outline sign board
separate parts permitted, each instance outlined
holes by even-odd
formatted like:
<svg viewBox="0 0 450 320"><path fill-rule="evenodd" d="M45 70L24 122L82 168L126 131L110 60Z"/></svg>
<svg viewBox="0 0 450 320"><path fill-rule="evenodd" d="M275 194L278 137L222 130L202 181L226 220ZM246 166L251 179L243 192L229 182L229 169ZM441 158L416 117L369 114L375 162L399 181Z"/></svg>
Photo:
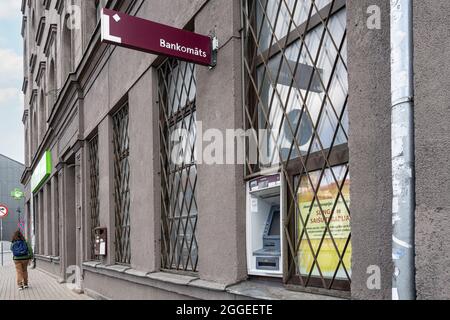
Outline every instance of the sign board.
<svg viewBox="0 0 450 320"><path fill-rule="evenodd" d="M0 204L0 219L6 218L8 216L9 210L7 206L5 205Z"/></svg>
<svg viewBox="0 0 450 320"><path fill-rule="evenodd" d="M52 169L52 165L51 152L47 150L37 165L32 175L31 182L31 188L33 193L37 192L43 184L48 178L51 174Z"/></svg>
<svg viewBox="0 0 450 320"><path fill-rule="evenodd" d="M206 66L214 66L216 58L215 50L217 46L217 41L208 36L206 36L168 26L108 9L102 9L101 18L101 36L102 42L116 45L153 54L163 55Z"/></svg>
<svg viewBox="0 0 450 320"><path fill-rule="evenodd" d="M18 188L17 188L12 191L11 192L11 197L15 200L19 201L23 199L24 197L24 193Z"/></svg>
<svg viewBox="0 0 450 320"><path fill-rule="evenodd" d="M298 219L305 223L299 223L297 231L298 237L302 236L299 249L302 254L298 255L298 265L301 274L310 274L315 277L324 277L340 279L346 279L346 273L351 271L352 244L348 240L351 233L350 215L348 209L350 202L350 176L346 177L343 185L339 186L332 175L331 169L327 169L321 179L319 174L304 175L301 179L298 194ZM342 176L345 166L333 167L333 172L338 177ZM310 247L315 248L320 248L320 253L316 258ZM320 185L319 190L316 194L313 185ZM345 249L345 255L341 258L336 252L343 253ZM321 267L319 272L316 265Z"/></svg>

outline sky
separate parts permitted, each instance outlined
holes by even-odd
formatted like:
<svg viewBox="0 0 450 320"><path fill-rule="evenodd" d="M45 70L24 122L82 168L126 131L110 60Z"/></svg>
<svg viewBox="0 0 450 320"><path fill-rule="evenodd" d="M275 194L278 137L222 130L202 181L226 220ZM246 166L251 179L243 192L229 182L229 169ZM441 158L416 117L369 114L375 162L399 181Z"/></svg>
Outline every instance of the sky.
<svg viewBox="0 0 450 320"><path fill-rule="evenodd" d="M22 18L20 10L21 4L21 0L0 0L0 153L20 162L24 162L24 133L22 119L24 106L23 101L23 96L21 90L23 78L23 62L22 58L23 54L23 43L21 35L21 24Z"/></svg>

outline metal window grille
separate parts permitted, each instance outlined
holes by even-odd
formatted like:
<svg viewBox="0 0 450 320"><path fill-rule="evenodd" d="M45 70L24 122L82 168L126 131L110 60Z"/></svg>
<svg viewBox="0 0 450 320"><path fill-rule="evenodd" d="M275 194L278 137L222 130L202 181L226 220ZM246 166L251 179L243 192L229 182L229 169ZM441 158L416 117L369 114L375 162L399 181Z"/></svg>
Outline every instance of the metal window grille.
<svg viewBox="0 0 450 320"><path fill-rule="evenodd" d="M99 167L98 144L98 136L96 136L89 141L88 147L90 166L90 208L91 230L91 258L92 258L98 261L99 257L95 255L94 245L95 243L95 228L100 227L99 212Z"/></svg>
<svg viewBox="0 0 450 320"><path fill-rule="evenodd" d="M60 255L60 209L61 207L59 194L60 186L60 179L58 174L56 174L55 177L55 202L54 200L55 212L54 230L55 236L55 249L54 256L59 257Z"/></svg>
<svg viewBox="0 0 450 320"><path fill-rule="evenodd" d="M244 0L242 11L244 22L244 55L243 60L245 91L244 115L246 129L252 130L254 139L257 143L257 155L251 154L251 150L247 147L246 177L250 178L259 175L264 168L277 169L285 176L287 192L287 211L285 215L284 233L286 240L284 260L288 268L284 275L284 282L305 287L320 287L325 289L350 290L351 274L351 241L349 198L348 113L346 11L346 0Z"/></svg>
<svg viewBox="0 0 450 320"><path fill-rule="evenodd" d="M198 260L198 247L196 234L198 211L196 198L197 168L195 156L196 122L196 107L195 103L196 91L195 64L169 59L158 68L159 83L160 127L161 148L160 152L161 170L162 234L161 256L163 269L175 270L185 272L197 272Z"/></svg>
<svg viewBox="0 0 450 320"><path fill-rule="evenodd" d="M129 114L128 105L124 105L113 117L113 130L114 152L114 186L115 190L114 194L115 206L115 244L116 262L120 264L130 264L131 255L130 242L130 189L129 185L130 175L129 152L129 134L128 130L129 124Z"/></svg>

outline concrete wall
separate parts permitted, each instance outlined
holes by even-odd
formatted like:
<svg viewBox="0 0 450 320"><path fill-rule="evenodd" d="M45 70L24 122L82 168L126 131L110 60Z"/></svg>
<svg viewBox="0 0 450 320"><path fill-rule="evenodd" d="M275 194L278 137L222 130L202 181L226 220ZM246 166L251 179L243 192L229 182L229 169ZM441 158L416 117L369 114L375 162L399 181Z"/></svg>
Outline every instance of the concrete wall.
<svg viewBox="0 0 450 320"><path fill-rule="evenodd" d="M156 103L157 97L157 83L154 70L150 69L145 73L137 84L129 92L130 116L130 155L131 171L130 176L131 202L130 206L131 218L131 245L132 259L131 264L133 269L155 271L160 269L160 237L161 229L160 222L161 212L160 201L161 195L160 178L156 173L160 171L159 142L159 109Z"/></svg>
<svg viewBox="0 0 450 320"><path fill-rule="evenodd" d="M448 13L450 9L450 1L423 0L414 2L414 34L415 44L414 48L415 60L415 133L416 156L416 282L418 299L450 299L450 293L450 183L450 153L450 93L448 89L450 85L450 78L448 74L450 55L450 45Z"/></svg>
<svg viewBox="0 0 450 320"><path fill-rule="evenodd" d="M47 273L58 279L60 278L61 271L61 267L59 261L52 261L51 259L37 256L36 260L36 264L39 269L46 272Z"/></svg>
<svg viewBox="0 0 450 320"><path fill-rule="evenodd" d="M392 189L391 185L390 100L390 47L389 18L389 0L354 0L348 2L348 54L350 134L349 138L350 156L351 197L351 219L353 252L352 259L352 298L357 299L390 299L392 270L391 259L391 242L392 228L391 207ZM367 25L367 8L372 5L381 7L382 26L380 30L368 30ZM367 269L370 265L379 267L381 272L381 290L369 290L366 284L368 278Z"/></svg>
<svg viewBox="0 0 450 320"><path fill-rule="evenodd" d="M139 283L132 283L129 281L89 272L84 272L84 284L86 293L91 296L97 299L109 299L132 300L190 300L193 299L186 295L182 295L178 294ZM127 292L124 296L124 290L125 286Z"/></svg>
<svg viewBox="0 0 450 320"><path fill-rule="evenodd" d="M198 236L199 246L199 267L201 278L229 284L246 279L245 231L245 185L243 179L244 166L234 165L221 165L199 164L198 169L197 200L199 209ZM219 129L225 137L226 129L238 129L243 127L242 111L241 70L241 43L239 39L240 19L240 6L239 1L211 1L199 14L196 20L196 32L207 34L217 29L217 36L221 44L227 43L221 50L218 58L220 62L215 69L197 68L197 119L202 122L204 130L212 128Z"/></svg>

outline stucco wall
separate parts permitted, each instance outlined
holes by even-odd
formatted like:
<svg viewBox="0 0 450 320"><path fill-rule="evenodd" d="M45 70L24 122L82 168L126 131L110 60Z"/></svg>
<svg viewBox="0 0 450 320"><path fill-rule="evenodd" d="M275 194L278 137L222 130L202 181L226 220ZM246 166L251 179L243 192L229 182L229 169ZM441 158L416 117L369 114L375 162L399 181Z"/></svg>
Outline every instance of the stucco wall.
<svg viewBox="0 0 450 320"><path fill-rule="evenodd" d="M198 169L197 200L199 208L198 236L199 246L199 269L201 278L228 284L235 283L246 278L245 233L245 185L243 179L244 166L236 165L217 165L199 164ZM220 50L218 58L220 62L212 71L202 67L197 68L197 119L202 122L203 130L212 129L218 129L225 136L227 129L238 129L243 127L242 111L241 70L241 43L238 39L240 24L240 6L239 1L210 1L200 13L196 19L196 30L201 33L206 34L216 30L219 43L223 46Z"/></svg>
<svg viewBox="0 0 450 320"><path fill-rule="evenodd" d="M391 207L392 189L391 185L390 100L390 43L389 20L389 0L354 0L348 2L348 54L350 134L349 138L350 156L351 200L350 208L351 212L352 240L353 251L352 260L352 298L357 299L391 299L391 242L392 228ZM368 30L367 25L367 8L372 5L376 5L381 9L382 29ZM381 272L381 289L370 290L367 286L367 281L370 275L366 272L369 266L379 267Z"/></svg>
<svg viewBox="0 0 450 320"><path fill-rule="evenodd" d="M448 151L450 147L450 78L448 73L450 66L450 45L448 13L450 9L450 1L421 0L414 1L415 77L415 133L416 155L416 282L418 299L450 299L450 179L450 155Z"/></svg>
<svg viewBox="0 0 450 320"><path fill-rule="evenodd" d="M83 284L85 288L86 293L96 299L106 298L110 299L129 300L176 300L180 299L184 300L188 300L192 299L188 295L183 295L142 284L129 282L129 281L89 272L84 272L84 280ZM126 287L126 294L124 294L124 287Z"/></svg>

